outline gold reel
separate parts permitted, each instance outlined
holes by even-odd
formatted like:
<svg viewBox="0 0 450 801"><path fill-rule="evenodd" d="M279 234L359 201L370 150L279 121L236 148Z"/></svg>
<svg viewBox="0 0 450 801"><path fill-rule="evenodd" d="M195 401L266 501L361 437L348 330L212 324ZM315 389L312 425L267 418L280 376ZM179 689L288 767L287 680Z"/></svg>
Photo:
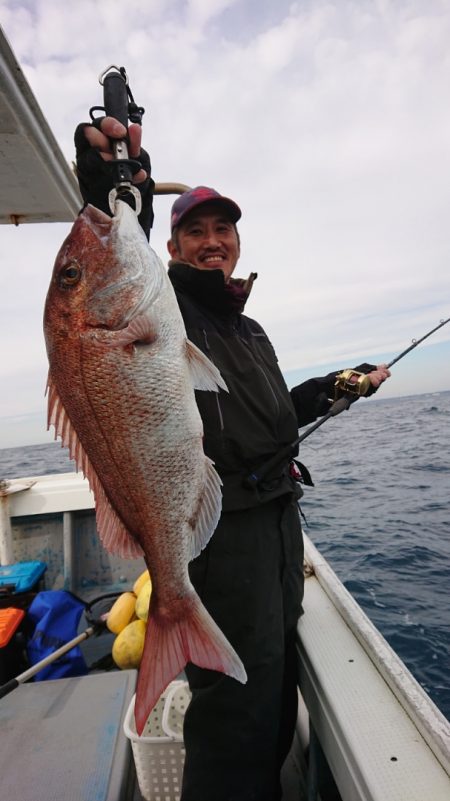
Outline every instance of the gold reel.
<svg viewBox="0 0 450 801"><path fill-rule="evenodd" d="M335 389L335 400L347 394L362 396L366 395L371 385L370 376L351 369L346 369L336 376Z"/></svg>

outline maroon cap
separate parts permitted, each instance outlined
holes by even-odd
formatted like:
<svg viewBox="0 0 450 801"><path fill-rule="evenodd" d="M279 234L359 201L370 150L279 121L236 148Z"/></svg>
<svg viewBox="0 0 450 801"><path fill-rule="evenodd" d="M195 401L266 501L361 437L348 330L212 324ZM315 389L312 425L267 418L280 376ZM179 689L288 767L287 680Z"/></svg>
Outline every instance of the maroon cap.
<svg viewBox="0 0 450 801"><path fill-rule="evenodd" d="M201 204L214 202L223 208L231 222L235 223L241 218L241 210L235 202L228 198L221 195L215 190L211 188L203 186L199 186L185 192L173 203L171 214L171 230L178 226L184 217L192 210Z"/></svg>

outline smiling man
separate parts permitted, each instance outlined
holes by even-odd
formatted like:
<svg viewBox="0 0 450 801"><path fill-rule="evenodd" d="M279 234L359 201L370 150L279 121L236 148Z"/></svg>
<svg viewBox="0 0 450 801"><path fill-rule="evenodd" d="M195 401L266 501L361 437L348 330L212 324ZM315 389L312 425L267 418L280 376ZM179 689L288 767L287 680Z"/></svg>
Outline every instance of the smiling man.
<svg viewBox="0 0 450 801"><path fill-rule="evenodd" d="M231 277L240 255L240 243L235 223L242 217L239 207L231 200L222 196L213 189L206 187L198 187L183 194L173 205L171 217L172 236L168 243L168 249L172 259L189 263L200 269L222 269L226 282Z"/></svg>
<svg viewBox="0 0 450 801"><path fill-rule="evenodd" d="M289 391L279 369L275 352L263 328L243 312L257 274L252 272L247 280L232 277L240 255L240 242L236 224L242 215L238 205L212 188L201 186L183 193L172 206L169 273L189 339L200 348L220 370L229 391L195 393L203 424L205 453L212 459L222 481L222 515L210 542L190 566L190 577L204 604L244 663L249 680L245 686L222 674L187 665L186 670L192 694L183 725L186 754L181 801L278 801L281 797L280 770L291 743L297 715L297 676L295 642L297 620L302 610L303 584L303 549L298 504L302 492L290 458L280 461L260 484L248 486L247 476L298 438L298 429L328 411L333 397L336 373L307 381ZM78 177L84 199L108 212L107 195L112 183L106 166L111 159L111 138L126 136L125 128L109 117L93 126L81 125L76 132ZM143 197L143 211L138 220L149 236L152 218L150 163L146 152L140 150L140 126L129 126L130 155L143 165L134 177ZM369 374L373 390L390 374L384 366L363 365L358 369Z"/></svg>

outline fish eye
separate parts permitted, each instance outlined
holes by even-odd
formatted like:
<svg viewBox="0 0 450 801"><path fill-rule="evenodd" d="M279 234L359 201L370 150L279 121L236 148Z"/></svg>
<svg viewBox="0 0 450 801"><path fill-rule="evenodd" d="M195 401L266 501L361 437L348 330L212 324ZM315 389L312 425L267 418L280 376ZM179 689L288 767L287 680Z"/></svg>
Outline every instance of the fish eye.
<svg viewBox="0 0 450 801"><path fill-rule="evenodd" d="M77 284L81 277L81 270L79 266L76 262L71 262L65 266L60 273L60 279L63 286L72 286Z"/></svg>

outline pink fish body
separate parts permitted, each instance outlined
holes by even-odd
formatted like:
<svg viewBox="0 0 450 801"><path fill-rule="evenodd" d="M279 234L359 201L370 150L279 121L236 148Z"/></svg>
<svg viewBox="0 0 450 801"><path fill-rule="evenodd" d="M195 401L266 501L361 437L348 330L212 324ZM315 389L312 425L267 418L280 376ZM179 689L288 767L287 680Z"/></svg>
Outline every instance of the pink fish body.
<svg viewBox="0 0 450 801"><path fill-rule="evenodd" d="M150 247L131 208L119 201L114 219L89 206L80 215L58 253L46 301L44 327L49 362L48 419L89 481L95 496L98 533L106 549L128 558L143 555L152 577L152 596L143 656L139 673L135 711L137 731L141 734L149 714L165 687L189 662L225 673L245 683L245 671L240 659L203 606L188 577L188 563L206 546L217 524L221 510L220 478L202 449L202 423L195 401L194 388L215 391L227 389L217 369L187 338L177 301L163 264Z"/></svg>

